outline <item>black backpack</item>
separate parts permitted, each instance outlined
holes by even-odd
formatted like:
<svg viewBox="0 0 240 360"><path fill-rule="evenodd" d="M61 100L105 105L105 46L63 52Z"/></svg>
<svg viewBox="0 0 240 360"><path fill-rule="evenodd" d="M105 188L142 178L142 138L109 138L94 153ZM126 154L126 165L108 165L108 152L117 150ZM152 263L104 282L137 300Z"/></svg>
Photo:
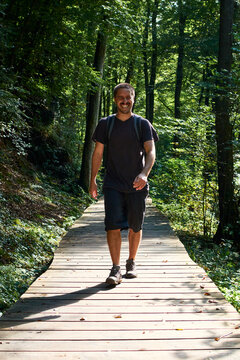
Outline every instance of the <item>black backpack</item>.
<svg viewBox="0 0 240 360"><path fill-rule="evenodd" d="M138 141L141 142L142 133L141 126L141 116L139 116L135 114L133 114L134 126L134 127ZM109 115L107 118L107 141L109 141L112 131L114 125L115 119L116 114L112 114L114 115Z"/></svg>

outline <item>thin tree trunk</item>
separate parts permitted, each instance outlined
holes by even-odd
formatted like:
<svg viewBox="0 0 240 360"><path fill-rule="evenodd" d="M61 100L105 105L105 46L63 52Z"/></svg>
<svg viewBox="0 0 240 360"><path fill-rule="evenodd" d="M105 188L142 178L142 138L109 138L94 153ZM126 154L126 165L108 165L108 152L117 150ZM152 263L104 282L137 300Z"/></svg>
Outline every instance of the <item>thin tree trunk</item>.
<svg viewBox="0 0 240 360"><path fill-rule="evenodd" d="M229 76L231 72L232 54L232 27L234 11L234 0L220 0L220 28L219 45L218 66L217 68L219 76L217 82L217 91L215 103L216 121L217 158L218 172L219 202L219 224L218 229L214 237L215 242L219 243L224 238L232 238L236 241L238 246L240 237L239 228L237 224L238 218L238 210L237 205L234 199L234 184L233 177L234 173L233 166L233 146L232 142L233 138L232 130L232 126L230 122L230 117L231 105L228 92L229 82Z"/></svg>
<svg viewBox="0 0 240 360"><path fill-rule="evenodd" d="M145 112L147 120L149 117L149 85L148 66L148 60L147 47L149 32L148 33L149 25L150 9L150 5L149 0L147 2L147 12L145 25L143 37L143 54L144 74L145 83L146 103L146 112Z"/></svg>
<svg viewBox="0 0 240 360"><path fill-rule="evenodd" d="M181 119L180 102L181 95L183 76L183 70L184 48L184 33L186 21L186 17L184 13L183 14L183 9L182 0L178 0L179 25L179 32L178 53L178 58L176 74L175 96L175 101L174 114L176 119ZM176 150L179 146L179 141L180 141L179 137L176 133L173 140L174 146L174 150ZM176 151L175 153L175 157L177 155Z"/></svg>
<svg viewBox="0 0 240 360"><path fill-rule="evenodd" d="M156 77L157 59L157 30L156 21L159 2L159 0L155 0L154 5L152 17L152 50L151 69L151 73L149 87L149 111L148 120L152 123L153 123L154 113L154 93Z"/></svg>
<svg viewBox="0 0 240 360"><path fill-rule="evenodd" d="M133 57L130 61L129 66L128 64L128 69L126 78L125 82L128 83L130 83L134 73L134 62Z"/></svg>
<svg viewBox="0 0 240 360"><path fill-rule="evenodd" d="M92 135L97 124L98 120L100 103L101 87L99 84L93 84L95 90L89 92L88 100L89 98L89 103L86 121L86 129L84 147L83 152L81 169L80 178L80 183L84 190L88 191L90 181L91 165L91 158L93 151L94 145L92 141ZM106 47L106 35L100 31L98 34L94 62L94 69L99 72L102 78Z"/></svg>
<svg viewBox="0 0 240 360"><path fill-rule="evenodd" d="M183 73L183 69L184 49L184 34L186 19L186 17L183 12L182 0L178 0L179 22L179 34L178 55L178 59L176 75L175 97L175 118L179 118L181 117L180 108L180 100L182 87Z"/></svg>

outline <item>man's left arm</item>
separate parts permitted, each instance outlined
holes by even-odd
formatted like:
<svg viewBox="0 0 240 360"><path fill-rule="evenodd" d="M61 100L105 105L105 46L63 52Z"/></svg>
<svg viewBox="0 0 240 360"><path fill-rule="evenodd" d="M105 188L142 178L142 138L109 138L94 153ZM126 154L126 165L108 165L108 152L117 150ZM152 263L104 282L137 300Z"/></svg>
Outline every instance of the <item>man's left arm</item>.
<svg viewBox="0 0 240 360"><path fill-rule="evenodd" d="M133 187L137 190L141 190L142 189L146 186L147 182L147 179L150 172L155 161L155 156L156 158L155 151L155 145L154 140L150 140L145 142L144 143L144 147L146 155L145 160L145 165L142 171L135 179L133 183Z"/></svg>

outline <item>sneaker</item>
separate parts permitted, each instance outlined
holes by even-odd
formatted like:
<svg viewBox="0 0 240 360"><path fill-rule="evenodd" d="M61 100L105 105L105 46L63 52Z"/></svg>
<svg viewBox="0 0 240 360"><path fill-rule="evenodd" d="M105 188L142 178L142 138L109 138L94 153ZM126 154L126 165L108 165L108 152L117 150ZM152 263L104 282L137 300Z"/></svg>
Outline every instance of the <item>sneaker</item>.
<svg viewBox="0 0 240 360"><path fill-rule="evenodd" d="M120 268L120 266L113 265L113 266L110 273L108 278L106 279L106 283L110 285L116 285L121 283L122 281L122 276Z"/></svg>
<svg viewBox="0 0 240 360"><path fill-rule="evenodd" d="M126 261L126 278L133 278L137 277L136 269L136 265L134 260L132 259L130 259Z"/></svg>

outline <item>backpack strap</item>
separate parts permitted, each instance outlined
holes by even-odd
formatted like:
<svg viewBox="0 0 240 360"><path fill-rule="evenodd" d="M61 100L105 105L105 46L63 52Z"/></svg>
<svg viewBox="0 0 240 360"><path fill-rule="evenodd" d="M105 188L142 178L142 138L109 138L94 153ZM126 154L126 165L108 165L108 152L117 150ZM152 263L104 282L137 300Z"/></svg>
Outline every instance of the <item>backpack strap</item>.
<svg viewBox="0 0 240 360"><path fill-rule="evenodd" d="M141 124L141 117L135 114L133 115L134 121L134 127L138 141L141 142L142 133Z"/></svg>
<svg viewBox="0 0 240 360"><path fill-rule="evenodd" d="M141 141L142 134L141 123L141 116L139 116L135 114L133 114L134 127L137 138L140 143ZM116 114L112 114L107 117L107 127L106 125L107 131L107 141L109 141L113 128L115 120L115 118Z"/></svg>
<svg viewBox="0 0 240 360"><path fill-rule="evenodd" d="M109 141L111 134L114 124L115 120L115 114L111 114L113 115L109 115L107 118L107 141Z"/></svg>

